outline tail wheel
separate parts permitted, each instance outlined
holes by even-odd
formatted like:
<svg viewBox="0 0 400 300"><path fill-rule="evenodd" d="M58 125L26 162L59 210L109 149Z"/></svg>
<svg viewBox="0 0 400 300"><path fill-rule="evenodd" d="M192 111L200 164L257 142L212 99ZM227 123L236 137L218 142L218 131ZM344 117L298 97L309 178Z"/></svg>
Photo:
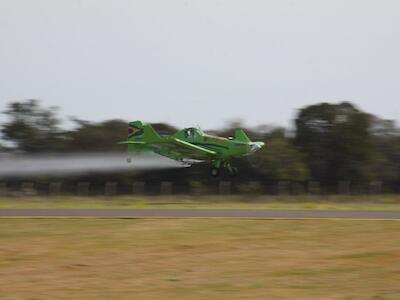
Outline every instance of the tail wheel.
<svg viewBox="0 0 400 300"><path fill-rule="evenodd" d="M215 177L219 176L219 172L220 172L218 168L212 168L211 171L211 176Z"/></svg>

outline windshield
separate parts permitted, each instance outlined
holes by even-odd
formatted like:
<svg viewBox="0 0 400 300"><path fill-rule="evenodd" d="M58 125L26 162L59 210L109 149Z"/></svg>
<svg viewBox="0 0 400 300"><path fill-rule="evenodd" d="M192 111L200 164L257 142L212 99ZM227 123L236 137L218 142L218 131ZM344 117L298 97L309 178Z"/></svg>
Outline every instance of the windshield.
<svg viewBox="0 0 400 300"><path fill-rule="evenodd" d="M201 130L197 128L190 128L186 129L185 133L186 137L192 137L192 138L197 136L201 134Z"/></svg>

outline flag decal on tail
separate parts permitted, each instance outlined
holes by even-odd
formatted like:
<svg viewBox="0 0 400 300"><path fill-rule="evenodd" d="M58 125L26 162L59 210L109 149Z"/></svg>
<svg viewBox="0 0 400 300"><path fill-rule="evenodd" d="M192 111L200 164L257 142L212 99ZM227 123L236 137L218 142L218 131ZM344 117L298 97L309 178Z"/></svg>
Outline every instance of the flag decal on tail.
<svg viewBox="0 0 400 300"><path fill-rule="evenodd" d="M143 135L144 132L143 128L139 128L134 126L130 126L129 128L128 126L128 138L133 137L139 137L139 136Z"/></svg>

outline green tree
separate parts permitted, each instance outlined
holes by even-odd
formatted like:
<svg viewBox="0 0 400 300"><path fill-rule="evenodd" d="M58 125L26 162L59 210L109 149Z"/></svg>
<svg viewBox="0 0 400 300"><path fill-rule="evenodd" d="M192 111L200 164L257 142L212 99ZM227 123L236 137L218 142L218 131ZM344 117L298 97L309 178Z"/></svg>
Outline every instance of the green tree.
<svg viewBox="0 0 400 300"><path fill-rule="evenodd" d="M400 130L396 126L394 121L390 120L384 120L377 117L374 117L372 121L372 129L371 129L373 140L373 144L375 153L373 163L373 169L376 179L386 182L397 182L400 178Z"/></svg>
<svg viewBox="0 0 400 300"><path fill-rule="evenodd" d="M105 122L96 123L75 119L74 121L79 126L66 134L68 143L67 150L75 152L96 151L125 151L126 147L117 143L126 140L128 123L125 121L116 119L104 121Z"/></svg>
<svg viewBox="0 0 400 300"><path fill-rule="evenodd" d="M60 120L58 119L56 113L58 109L54 107L46 108L41 107L38 100L31 99L29 100L18 102L13 102L8 105L6 111L4 112L8 117L10 121L2 126L1 132L4 139L13 142L17 149L24 151L31 152L56 151L63 146L63 141L59 127Z"/></svg>
<svg viewBox="0 0 400 300"><path fill-rule="evenodd" d="M280 131L274 132L275 137L268 139L265 147L257 153L262 173L272 180L299 181L304 181L309 179L309 171L305 162L303 154L294 146L290 142L287 138L279 135Z"/></svg>
<svg viewBox="0 0 400 300"><path fill-rule="evenodd" d="M151 123L152 127L161 135L171 135L175 134L178 130L177 128L173 126L166 123Z"/></svg>
<svg viewBox="0 0 400 300"><path fill-rule="evenodd" d="M340 180L347 180L355 182L362 182L371 179L371 166L373 155L373 141L371 131L371 116L359 110L349 102L343 102L338 104L323 103L306 107L300 110L299 114L296 120L296 143L306 155L307 163L314 178L321 181L334 183Z"/></svg>

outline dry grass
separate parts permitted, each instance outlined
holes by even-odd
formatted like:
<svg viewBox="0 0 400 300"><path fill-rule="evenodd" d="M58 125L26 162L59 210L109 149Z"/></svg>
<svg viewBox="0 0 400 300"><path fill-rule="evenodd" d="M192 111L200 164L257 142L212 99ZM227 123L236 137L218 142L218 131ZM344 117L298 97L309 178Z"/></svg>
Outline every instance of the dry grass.
<svg viewBox="0 0 400 300"><path fill-rule="evenodd" d="M18 197L0 197L0 208L130 208L134 209L169 208L179 209L192 208L207 208L222 209L226 208L245 209L316 209L361 210L383 210L400 211L400 195L360 195L356 196L336 195L318 195L313 196L307 195L285 196L258 195L169 195L164 196L120 196L108 197L102 196L80 197L73 196L43 197L24 196Z"/></svg>
<svg viewBox="0 0 400 300"><path fill-rule="evenodd" d="M383 299L400 299L400 222L392 221L272 221L238 220L131 220L69 219L0 219L0 299L153 299L341 299L345 300L358 299L374 300Z"/></svg>

